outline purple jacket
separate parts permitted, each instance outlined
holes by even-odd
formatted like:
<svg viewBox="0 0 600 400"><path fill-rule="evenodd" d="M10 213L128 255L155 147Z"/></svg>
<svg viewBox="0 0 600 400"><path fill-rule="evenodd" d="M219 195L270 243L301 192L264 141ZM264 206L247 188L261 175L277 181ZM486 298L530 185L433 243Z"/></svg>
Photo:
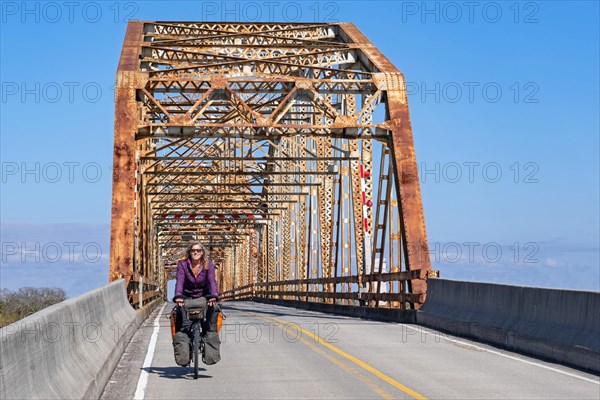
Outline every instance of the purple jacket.
<svg viewBox="0 0 600 400"><path fill-rule="evenodd" d="M193 274L190 259L178 261L177 267L175 293L174 297L183 296L192 298L196 298L209 295L218 296L218 291L215 273L215 267L211 260L208 261L208 269L201 268L197 277Z"/></svg>

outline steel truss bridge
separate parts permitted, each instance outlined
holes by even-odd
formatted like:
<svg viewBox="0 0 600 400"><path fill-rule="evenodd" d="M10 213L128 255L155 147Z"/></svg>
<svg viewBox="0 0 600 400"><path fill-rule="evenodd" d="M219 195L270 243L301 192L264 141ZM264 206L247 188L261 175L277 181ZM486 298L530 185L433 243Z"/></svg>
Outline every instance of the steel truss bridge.
<svg viewBox="0 0 600 400"><path fill-rule="evenodd" d="M204 242L218 268L218 282L224 300L262 297L374 307L417 308L425 301L427 277L432 276L414 146L403 74L351 23L232 23L131 21L128 26L117 73L111 239L110 280L126 278L130 301L136 308L166 295L166 282L174 277L175 267L191 240Z"/></svg>

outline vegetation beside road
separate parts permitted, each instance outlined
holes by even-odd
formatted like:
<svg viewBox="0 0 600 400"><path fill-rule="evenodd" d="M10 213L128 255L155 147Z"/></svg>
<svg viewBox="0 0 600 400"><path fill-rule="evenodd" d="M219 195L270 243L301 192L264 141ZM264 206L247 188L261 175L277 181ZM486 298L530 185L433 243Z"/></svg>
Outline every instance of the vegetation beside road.
<svg viewBox="0 0 600 400"><path fill-rule="evenodd" d="M24 287L14 291L3 289L0 292L0 328L15 322L54 304L61 302L67 299L66 292L60 288L49 288L45 287L41 288L28 287Z"/></svg>

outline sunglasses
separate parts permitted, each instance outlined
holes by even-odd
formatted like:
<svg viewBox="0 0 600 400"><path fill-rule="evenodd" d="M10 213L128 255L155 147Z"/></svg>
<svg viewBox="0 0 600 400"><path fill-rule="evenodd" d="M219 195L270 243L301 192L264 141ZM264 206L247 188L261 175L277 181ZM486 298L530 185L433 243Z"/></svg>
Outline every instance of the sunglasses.
<svg viewBox="0 0 600 400"><path fill-rule="evenodd" d="M202 249L192 249L191 248L190 253L195 253L204 252L204 250Z"/></svg>

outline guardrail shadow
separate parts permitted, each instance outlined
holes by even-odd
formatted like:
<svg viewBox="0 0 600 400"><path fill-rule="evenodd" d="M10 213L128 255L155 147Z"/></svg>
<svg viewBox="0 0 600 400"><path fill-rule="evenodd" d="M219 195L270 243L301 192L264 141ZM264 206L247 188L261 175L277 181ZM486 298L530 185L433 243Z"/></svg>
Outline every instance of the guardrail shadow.
<svg viewBox="0 0 600 400"><path fill-rule="evenodd" d="M340 315L334 315L330 316L323 312L308 310L304 310L296 312L295 310L290 308L291 311L279 311L259 309L251 306L237 306L232 303L234 302L224 302L220 303L224 311L231 310L246 312L251 312L259 314L264 314L273 316L300 317L307 317L316 316L323 319L333 319L335 320L340 319ZM274 305L281 308L286 306ZM263 303L257 303L260 304L265 304ZM253 303L249 301L248 303ZM309 313L314 313L312 315Z"/></svg>

